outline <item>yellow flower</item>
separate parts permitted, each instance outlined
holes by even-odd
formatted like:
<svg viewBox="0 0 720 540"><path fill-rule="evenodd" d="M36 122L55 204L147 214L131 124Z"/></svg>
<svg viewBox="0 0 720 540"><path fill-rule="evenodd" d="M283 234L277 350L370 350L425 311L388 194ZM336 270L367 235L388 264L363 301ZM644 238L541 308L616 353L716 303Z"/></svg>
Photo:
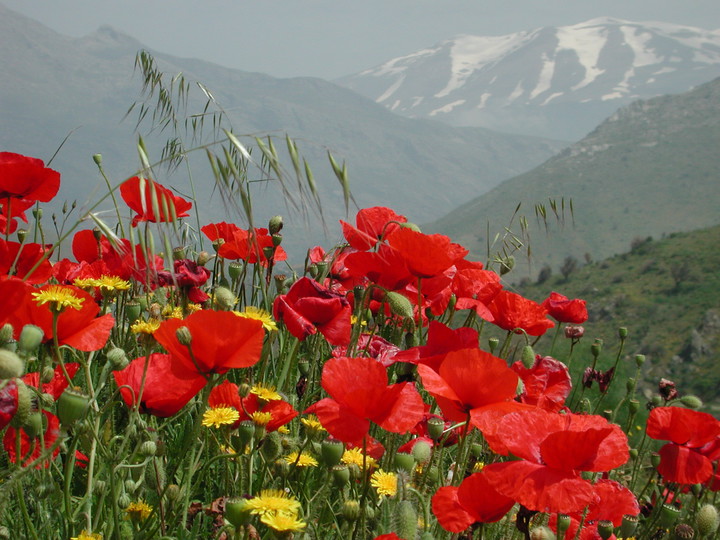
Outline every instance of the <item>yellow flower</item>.
<svg viewBox="0 0 720 540"><path fill-rule="evenodd" d="M108 275L104 275L99 278L93 278L77 279L73 282L75 286L85 288L91 287L100 288L103 292L116 291L122 291L129 290L131 286L130 282L122 279L116 276Z"/></svg>
<svg viewBox="0 0 720 540"><path fill-rule="evenodd" d="M361 468L363 467L363 455L362 451L358 448L351 449L345 450L341 459L343 463L350 465L354 464ZM365 456L365 460L367 468L375 467L376 463L376 460L370 456Z"/></svg>
<svg viewBox="0 0 720 540"><path fill-rule="evenodd" d="M162 315L167 319L183 319L183 312L182 307L178 306L174 307L169 304L164 307L162 311Z"/></svg>
<svg viewBox="0 0 720 540"><path fill-rule="evenodd" d="M283 425L278 427L277 432L281 434L289 434L290 432L290 431L287 426Z"/></svg>
<svg viewBox="0 0 720 540"><path fill-rule="evenodd" d="M256 425L261 426L266 426L273 418L271 413L265 412L259 412L259 411L251 414L250 416L252 420Z"/></svg>
<svg viewBox="0 0 720 540"><path fill-rule="evenodd" d="M278 329L277 325L268 312L254 306L247 306L244 311L234 311L235 314L240 317L253 319L261 321L263 326L266 331L275 331Z"/></svg>
<svg viewBox="0 0 720 540"><path fill-rule="evenodd" d="M306 528L306 523L299 519L293 514L288 514L279 512L277 513L270 513L262 515L261 520L264 524L278 532L296 532Z"/></svg>
<svg viewBox="0 0 720 540"><path fill-rule="evenodd" d="M80 310L85 299L74 295L71 288L55 285L51 285L44 290L32 293L38 305L49 303L52 311L61 312L64 308L69 307Z"/></svg>
<svg viewBox="0 0 720 540"><path fill-rule="evenodd" d="M291 465L294 465L298 467L317 467L319 462L309 454L304 452L299 454L296 450L288 455L284 458L285 462Z"/></svg>
<svg viewBox="0 0 720 540"><path fill-rule="evenodd" d="M479 461L475 463L473 467L473 472L481 472L485 466L485 463L481 461Z"/></svg>
<svg viewBox="0 0 720 540"><path fill-rule="evenodd" d="M390 472L386 472L380 469L373 473L370 479L371 485L376 488L378 494L392 497L396 495L397 491L397 474Z"/></svg>
<svg viewBox="0 0 720 540"><path fill-rule="evenodd" d="M138 334L145 334L152 335L160 326L161 322L156 319L149 319L148 321L144 321L140 320L136 321L131 327L131 332Z"/></svg>
<svg viewBox="0 0 720 540"><path fill-rule="evenodd" d="M290 496L285 492L281 490L262 490L259 495L247 501L246 507L251 513L262 516L268 514L273 514L280 513L296 515L299 511L301 507L300 502Z"/></svg>
<svg viewBox="0 0 720 540"><path fill-rule="evenodd" d="M235 409L231 407L215 407L206 410L203 415L202 425L208 427L214 426L216 429L221 427L223 425L233 425L239 418L239 412Z"/></svg>
<svg viewBox="0 0 720 540"><path fill-rule="evenodd" d="M153 510L151 506L146 503L142 500L137 501L139 502L134 502L129 505L125 510L128 518L134 521L143 521L147 519L151 514Z"/></svg>
<svg viewBox="0 0 720 540"><path fill-rule="evenodd" d="M309 415L305 418L301 418L300 421L311 433L316 433L322 431L326 431L315 415Z"/></svg>
<svg viewBox="0 0 720 540"><path fill-rule="evenodd" d="M266 401L281 400L282 396L277 392L274 386L266 386L258 384L250 388L250 393L255 394L259 400Z"/></svg>
<svg viewBox="0 0 720 540"><path fill-rule="evenodd" d="M88 532L84 530L83 529L77 537L73 537L69 540L102 540L102 535L97 533L88 533Z"/></svg>
<svg viewBox="0 0 720 540"><path fill-rule="evenodd" d="M202 310L202 306L200 304L194 303L188 303L186 307L187 313L190 314Z"/></svg>

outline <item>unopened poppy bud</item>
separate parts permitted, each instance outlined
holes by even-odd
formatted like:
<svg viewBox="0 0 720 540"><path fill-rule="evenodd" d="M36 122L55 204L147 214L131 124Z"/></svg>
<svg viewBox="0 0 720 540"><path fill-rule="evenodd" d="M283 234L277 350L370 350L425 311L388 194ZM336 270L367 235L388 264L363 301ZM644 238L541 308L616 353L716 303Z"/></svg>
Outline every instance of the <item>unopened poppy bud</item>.
<svg viewBox="0 0 720 540"><path fill-rule="evenodd" d="M218 252L221 246L225 244L225 240L221 238L218 238L212 242L212 245L215 251Z"/></svg>
<svg viewBox="0 0 720 540"><path fill-rule="evenodd" d="M235 281L239 279L241 276L245 265L243 261L232 261L228 266L228 273L231 279Z"/></svg>
<svg viewBox="0 0 720 540"><path fill-rule="evenodd" d="M602 349L603 341L599 339L595 339L594 343L591 346L591 354L596 358L598 357Z"/></svg>
<svg viewBox="0 0 720 540"><path fill-rule="evenodd" d="M694 395L687 395L680 398L681 403L685 406L691 409L697 410L702 408L703 404L702 400L698 397Z"/></svg>
<svg viewBox="0 0 720 540"><path fill-rule="evenodd" d="M154 491L159 491L164 488L166 481L166 473L164 460L156 459L150 461L145 467L143 480L148 489Z"/></svg>
<svg viewBox="0 0 720 540"><path fill-rule="evenodd" d="M196 261L199 266L204 266L211 260L213 256L211 255L206 251L200 251L197 256Z"/></svg>
<svg viewBox="0 0 720 540"><path fill-rule="evenodd" d="M678 518L681 512L678 508L671 504L663 504L660 510L659 521L659 525L661 528L668 529L673 525Z"/></svg>
<svg viewBox="0 0 720 540"><path fill-rule="evenodd" d="M720 516L716 507L711 504L704 504L697 512L695 517L696 521L697 531L701 537L708 536L714 533L717 529L720 522Z"/></svg>
<svg viewBox="0 0 720 540"><path fill-rule="evenodd" d="M403 223L399 223L400 227L403 228L407 228L415 232L421 232L421 228L416 224L411 222L407 222Z"/></svg>
<svg viewBox="0 0 720 540"><path fill-rule="evenodd" d="M499 339L497 338L490 338L488 341L489 348L491 354L494 354L494 352L497 348L499 344Z"/></svg>
<svg viewBox="0 0 720 540"><path fill-rule="evenodd" d="M394 521L395 525L394 530L399 537L405 539L412 539L416 538L418 525L418 516L412 503L407 500L402 500L397 505L395 509Z"/></svg>
<svg viewBox="0 0 720 540"><path fill-rule="evenodd" d="M571 519L569 515L565 514L558 514L557 519L556 525L557 531L557 538L564 538L564 534L568 529L571 523Z"/></svg>
<svg viewBox="0 0 720 540"><path fill-rule="evenodd" d="M334 466L333 466L331 470L334 484L339 487L346 485L349 481L350 477L350 472L348 466L344 464L339 464Z"/></svg>
<svg viewBox="0 0 720 540"><path fill-rule="evenodd" d="M118 371L124 369L129 363L126 353L123 349L116 347L108 351L107 356L108 361L111 367L114 371Z"/></svg>
<svg viewBox="0 0 720 540"><path fill-rule="evenodd" d="M342 515L344 519L350 522L355 522L360 518L361 512L361 508L359 502L355 500L346 500L342 507Z"/></svg>
<svg viewBox="0 0 720 540"><path fill-rule="evenodd" d="M635 356L635 360L637 367L641 367L644 363L646 359L645 355L639 354Z"/></svg>
<svg viewBox="0 0 720 540"><path fill-rule="evenodd" d="M188 327L184 326L180 326L175 333L176 337L181 345L190 346L192 342L192 336L190 331Z"/></svg>
<svg viewBox="0 0 720 540"><path fill-rule="evenodd" d="M149 440L143 442L140 448L140 454L145 457L151 457L156 455L157 449L157 444L153 441Z"/></svg>
<svg viewBox="0 0 720 540"><path fill-rule="evenodd" d="M638 524L638 518L639 517L627 514L623 516L619 534L621 538L628 538L633 537Z"/></svg>
<svg viewBox="0 0 720 540"><path fill-rule="evenodd" d="M413 319L413 307L410 301L405 296L393 291L389 291L385 294L385 298L393 313L402 317Z"/></svg>
<svg viewBox="0 0 720 540"><path fill-rule="evenodd" d="M24 374L24 370L25 366L23 360L16 354L8 350L0 349L0 378L5 380L20 377Z"/></svg>
<svg viewBox="0 0 720 540"><path fill-rule="evenodd" d="M30 324L26 324L22 329L18 341L18 347L22 352L29 353L35 351L41 344L44 338L44 333L42 329L37 326Z"/></svg>
<svg viewBox="0 0 720 540"><path fill-rule="evenodd" d="M555 535L548 527L544 526L538 526L540 527L535 527L529 531L529 538L532 540L555 540Z"/></svg>
<svg viewBox="0 0 720 540"><path fill-rule="evenodd" d="M19 243L23 243L25 239L27 234L27 230L25 229L18 229L16 232L17 238Z"/></svg>
<svg viewBox="0 0 720 540"><path fill-rule="evenodd" d="M249 508L247 508L247 499L239 497L235 497L226 499L224 509L224 516L230 524L237 528L246 525L250 522L252 515Z"/></svg>
<svg viewBox="0 0 720 540"><path fill-rule="evenodd" d="M621 340L623 340L627 337L628 333L628 329L625 327L619 327L618 330L618 335Z"/></svg>
<svg viewBox="0 0 720 540"><path fill-rule="evenodd" d="M523 348L521 357L522 363L526 369L531 369L535 362L535 353L531 345L525 345Z"/></svg>
<svg viewBox="0 0 720 540"><path fill-rule="evenodd" d="M628 394L630 394L635 391L636 385L636 379L634 378L629 378L626 382L626 390Z"/></svg>
<svg viewBox="0 0 720 540"><path fill-rule="evenodd" d="M217 307L222 310L230 310L234 307L237 302L237 298L232 291L225 287L217 287L214 292L214 300Z"/></svg>
<svg viewBox="0 0 720 540"><path fill-rule="evenodd" d="M663 405L663 400L661 396L655 395L649 401L647 406L650 411L654 408L659 407Z"/></svg>
<svg viewBox="0 0 720 540"><path fill-rule="evenodd" d="M96 165L98 165L98 166L102 164L102 154L98 153L97 153L93 155L92 158Z"/></svg>
<svg viewBox="0 0 720 540"><path fill-rule="evenodd" d="M511 255L500 261L500 276L504 275L510 272L514 268L515 264L515 257Z"/></svg>
<svg viewBox="0 0 720 540"><path fill-rule="evenodd" d="M413 471L415 466L415 459L413 455L406 453L399 452L395 454L394 461L395 465L398 469L409 473Z"/></svg>
<svg viewBox="0 0 720 540"><path fill-rule="evenodd" d="M32 394L25 384L21 379L16 379L15 383L17 386L17 408L15 414L12 418L11 423L12 426L18 428L25 424L33 411Z"/></svg>
<svg viewBox="0 0 720 540"><path fill-rule="evenodd" d="M42 432L44 428L43 424L44 416L43 414L37 411L32 411L28 416L22 428L30 439L35 439Z"/></svg>
<svg viewBox="0 0 720 540"><path fill-rule="evenodd" d="M344 445L340 440L327 439L322 441L320 453L323 462L327 467L332 467L340 463L344 450Z"/></svg>
<svg viewBox="0 0 720 540"><path fill-rule="evenodd" d="M569 325L564 328L564 334L567 339L581 339L584 335L584 327L579 325Z"/></svg>
<svg viewBox="0 0 720 540"><path fill-rule="evenodd" d="M695 537L695 531L690 525L686 524L678 524L674 530L674 538L677 540L689 540Z"/></svg>
<svg viewBox="0 0 720 540"><path fill-rule="evenodd" d="M282 216L276 215L269 220L268 227L268 232L272 235L279 233L282 229L284 225Z"/></svg>
<svg viewBox="0 0 720 540"><path fill-rule="evenodd" d="M185 259L186 259L186 251L185 247L180 246L180 247L173 248L172 255L174 261Z"/></svg>
<svg viewBox="0 0 720 540"><path fill-rule="evenodd" d="M428 434L433 440L437 441L442 437L445 426L445 422L440 418L435 417L431 417L427 423L427 428Z"/></svg>
<svg viewBox="0 0 720 540"><path fill-rule="evenodd" d="M699 498L702 494L703 490L703 488L702 484L699 484L695 483L697 484L692 484L690 488L693 494L694 495Z"/></svg>
<svg viewBox="0 0 720 540"><path fill-rule="evenodd" d="M614 530L613 523L608 520L600 520L597 524L597 530L600 537L604 540L609 539L613 534Z"/></svg>
<svg viewBox="0 0 720 540"><path fill-rule="evenodd" d="M240 423L238 429L238 436L243 447L249 444L252 440L255 433L255 427L254 423L250 420L245 420Z"/></svg>
<svg viewBox="0 0 720 540"><path fill-rule="evenodd" d="M272 431L265 436L260 447L260 451L265 459L269 462L276 459L280 454L282 450L281 438L279 433L276 431Z"/></svg>
<svg viewBox="0 0 720 540"><path fill-rule="evenodd" d="M412 454L416 461L421 464L429 463L432 453L432 449L428 443L424 441L419 441L413 445Z"/></svg>
<svg viewBox="0 0 720 540"><path fill-rule="evenodd" d="M62 393L57 402L57 415L62 425L71 425L85 416L89 405L90 398L79 390L68 388Z"/></svg>
<svg viewBox="0 0 720 540"><path fill-rule="evenodd" d="M0 344L3 344L13 340L14 330L13 325L6 323L0 327Z"/></svg>
<svg viewBox="0 0 720 540"><path fill-rule="evenodd" d="M39 402L42 406L43 409L49 409L55 404L55 399L53 395L49 393L40 393L39 396Z"/></svg>
<svg viewBox="0 0 720 540"><path fill-rule="evenodd" d="M182 491L177 484L171 484L166 487L165 495L169 502L174 502L179 500L181 495L182 495ZM225 508L227 509L227 505Z"/></svg>
<svg viewBox="0 0 720 540"><path fill-rule="evenodd" d="M43 215L43 209L41 208L36 208L32 210L32 214L35 219L38 220L42 219Z"/></svg>

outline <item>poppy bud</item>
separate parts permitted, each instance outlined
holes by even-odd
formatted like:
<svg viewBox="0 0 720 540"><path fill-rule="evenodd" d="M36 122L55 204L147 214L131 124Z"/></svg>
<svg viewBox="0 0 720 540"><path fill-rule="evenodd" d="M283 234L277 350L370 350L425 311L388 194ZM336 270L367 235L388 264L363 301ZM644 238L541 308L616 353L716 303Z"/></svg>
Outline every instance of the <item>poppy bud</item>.
<svg viewBox="0 0 720 540"><path fill-rule="evenodd" d="M199 266L204 266L210 261L212 257L209 253L205 251L200 251L202 252L198 253L196 261Z"/></svg>
<svg viewBox="0 0 720 540"><path fill-rule="evenodd" d="M267 436L263 439L260 451L263 456L268 462L274 460L280 455L282 448L280 435L276 430L267 434Z"/></svg>
<svg viewBox="0 0 720 540"><path fill-rule="evenodd" d="M397 468L408 473L412 472L415 466L415 459L413 455L406 453L399 452L395 454L394 462Z"/></svg>
<svg viewBox="0 0 720 540"><path fill-rule="evenodd" d="M418 524L418 516L411 502L407 500L403 500L398 503L395 510L394 520L395 524L394 530L400 538L414 539L416 537Z"/></svg>
<svg viewBox="0 0 720 540"><path fill-rule="evenodd" d="M35 351L41 344L44 338L44 334L43 330L36 326L31 324L27 324L22 328L18 341L18 347L22 352L29 353Z"/></svg>
<svg viewBox="0 0 720 540"><path fill-rule="evenodd" d="M613 534L614 530L612 522L607 520L599 520L597 526L598 533L603 540L609 539Z"/></svg>
<svg viewBox="0 0 720 540"><path fill-rule="evenodd" d="M41 393L39 396L39 401L44 409L49 409L55 404L55 399L53 395L49 393Z"/></svg>
<svg viewBox="0 0 720 540"><path fill-rule="evenodd" d="M229 310L233 308L237 302L237 298L234 293L227 288L223 287L217 287L214 292L214 300L217 307L222 310Z"/></svg>
<svg viewBox="0 0 720 540"><path fill-rule="evenodd" d="M107 484L105 480L100 479L96 479L94 482L93 487L93 491L96 493L101 495L105 493L107 488Z"/></svg>
<svg viewBox="0 0 720 540"><path fill-rule="evenodd" d="M7 350L0 350L0 379L10 379L20 377L24 374L24 368L25 368L23 360L15 353Z"/></svg>
<svg viewBox="0 0 720 540"><path fill-rule="evenodd" d="M179 500L182 492L180 488L177 484L171 484L166 487L165 495L169 502L174 502ZM227 509L227 505L225 508Z"/></svg>
<svg viewBox="0 0 720 540"><path fill-rule="evenodd" d="M686 524L678 524L674 530L674 538L677 540L688 540L694 538L695 534L694 529L690 525Z"/></svg>
<svg viewBox="0 0 720 540"><path fill-rule="evenodd" d="M28 416L26 421L23 426L23 429L27 435L30 439L34 439L38 437L40 433L44 430L44 415L37 411L32 411Z"/></svg>
<svg viewBox="0 0 720 540"><path fill-rule="evenodd" d="M18 428L25 424L33 411L32 398L31 392L22 380L23 379L16 379L15 382L17 386L17 409L11 421L11 425Z"/></svg>
<svg viewBox="0 0 720 540"><path fill-rule="evenodd" d="M668 529L675 523L680 514L680 510L674 506L670 504L663 504L660 510L659 517L659 522L658 524L661 528Z"/></svg>
<svg viewBox="0 0 720 540"><path fill-rule="evenodd" d="M153 441L150 440L143 442L140 448L140 454L144 457L150 457L155 455L157 451L157 444Z"/></svg>
<svg viewBox="0 0 720 540"><path fill-rule="evenodd" d="M637 458L639 454L638 450L636 448L633 448L629 449L629 455L630 459L634 460L637 459Z"/></svg>
<svg viewBox="0 0 720 540"><path fill-rule="evenodd" d="M618 330L618 335L621 340L623 340L627 337L628 333L628 329L625 327L619 327Z"/></svg>
<svg viewBox="0 0 720 540"><path fill-rule="evenodd" d="M350 472L348 466L344 464L339 464L332 467L331 470L334 484L339 487L346 485L349 481L350 477Z"/></svg>
<svg viewBox="0 0 720 540"><path fill-rule="evenodd" d="M166 474L164 460L156 459L151 461L145 466L144 477L144 481L148 489L154 491L163 490L166 480ZM151 442L150 440L145 442Z"/></svg>
<svg viewBox="0 0 720 540"><path fill-rule="evenodd" d="M427 428L428 434L433 440L437 441L442 437L445 426L445 422L440 418L435 417L431 417L427 423Z"/></svg>
<svg viewBox="0 0 720 540"><path fill-rule="evenodd" d="M276 215L269 220L268 227L268 232L272 235L279 233L282 229L284 224L282 216Z"/></svg>
<svg viewBox="0 0 720 540"><path fill-rule="evenodd" d="M97 153L93 155L92 158L96 165L100 166L102 163L102 154L98 153Z"/></svg>
<svg viewBox="0 0 720 540"><path fill-rule="evenodd" d="M393 313L402 317L413 319L413 308L411 302L404 296L396 292L389 291L385 294L385 298Z"/></svg>
<svg viewBox="0 0 720 540"><path fill-rule="evenodd" d="M421 232L421 231L420 227L416 224L411 222L406 222L402 223L398 223L401 228L407 228L415 232Z"/></svg>
<svg viewBox="0 0 720 540"><path fill-rule="evenodd" d="M639 354L635 356L635 360L637 367L641 367L644 363L646 358L645 355Z"/></svg>
<svg viewBox="0 0 720 540"><path fill-rule="evenodd" d="M494 352L498 346L499 344L499 339L497 338L490 338L488 341L489 349L490 349L489 353L494 354Z"/></svg>
<svg viewBox="0 0 720 540"><path fill-rule="evenodd" d="M240 422L238 429L238 436L243 447L247 445L251 442L255 432L255 427L254 423L250 420L244 420Z"/></svg>
<svg viewBox="0 0 720 540"><path fill-rule="evenodd" d="M637 516L627 514L623 516L619 534L621 538L629 538L633 536L638 524L638 520Z"/></svg>
<svg viewBox="0 0 720 540"><path fill-rule="evenodd" d="M697 410L701 408L703 404L702 400L698 397L693 395L687 395L680 398L681 403L687 407L691 409Z"/></svg>
<svg viewBox="0 0 720 540"><path fill-rule="evenodd" d="M0 345L8 342L13 340L14 330L13 326L9 323L5 323L0 329Z"/></svg>
<svg viewBox="0 0 720 540"><path fill-rule="evenodd" d="M535 527L529 531L529 538L532 540L554 540L555 536L552 531L548 528L544 526Z"/></svg>
<svg viewBox="0 0 720 540"><path fill-rule="evenodd" d="M113 370L116 371L124 369L129 363L129 361L124 350L120 348L115 347L107 353L107 358Z"/></svg>
<svg viewBox="0 0 720 540"><path fill-rule="evenodd" d="M252 517L252 515L247 507L247 499L239 497L232 497L234 498L226 499L224 509L224 516L234 527L238 528L249 523Z"/></svg>
<svg viewBox="0 0 720 540"><path fill-rule="evenodd" d="M720 517L717 508L711 504L705 504L700 508L696 514L696 524L698 532L701 537L708 536L714 533L716 530L720 521Z"/></svg>
<svg viewBox="0 0 720 540"><path fill-rule="evenodd" d="M74 423L85 416L89 405L90 398L79 390L72 389L68 388L62 393L57 402L57 415L62 425L70 425Z"/></svg>
<svg viewBox="0 0 720 540"><path fill-rule="evenodd" d="M594 343L591 346L591 353L595 359L598 357L602 349L603 341L600 339L595 339Z"/></svg>
<svg viewBox="0 0 720 540"><path fill-rule="evenodd" d="M324 463L327 467L332 467L340 463L344 449L344 445L340 440L327 439L321 442L321 456Z"/></svg>
<svg viewBox="0 0 720 540"><path fill-rule="evenodd" d="M42 219L43 213L43 209L41 208L35 208L32 210L32 214L35 219L38 220Z"/></svg>
<svg viewBox="0 0 720 540"><path fill-rule="evenodd" d="M350 522L356 522L360 517L361 510L359 502L355 500L346 500L342 508L342 515L344 519Z"/></svg>
<svg viewBox="0 0 720 540"><path fill-rule="evenodd" d="M190 346L192 342L192 336L188 327L184 326L180 326L175 333L177 339L178 339L179 343L185 346Z"/></svg>
<svg viewBox="0 0 720 540"><path fill-rule="evenodd" d="M418 463L424 464L430 461L432 450L429 444L424 441L418 441L413 447L412 454L415 459Z"/></svg>
<svg viewBox="0 0 720 540"><path fill-rule="evenodd" d="M531 345L526 345L523 347L521 359L523 364L525 368L530 369L532 368L535 362L535 354L533 349Z"/></svg>

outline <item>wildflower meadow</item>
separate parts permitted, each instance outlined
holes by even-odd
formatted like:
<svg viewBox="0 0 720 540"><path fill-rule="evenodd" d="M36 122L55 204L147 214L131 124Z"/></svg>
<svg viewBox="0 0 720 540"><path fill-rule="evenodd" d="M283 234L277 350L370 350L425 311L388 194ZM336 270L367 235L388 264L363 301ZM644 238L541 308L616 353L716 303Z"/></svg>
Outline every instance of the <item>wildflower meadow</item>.
<svg viewBox="0 0 720 540"><path fill-rule="evenodd" d="M620 320L614 342L595 340L584 301L551 290L541 304L522 297L507 284L511 255L472 261L467 250L444 235L423 233L413 219L381 205L361 209L333 226L341 242L332 246L304 246L305 260L292 260L284 249L282 216L263 216L263 228L239 221L203 221L192 201L156 180L147 162L139 174L107 186L116 220L101 219L90 210L51 244L45 241L43 207L57 197L61 175L35 157L0 151L0 429L0 538L74 539L480 539L717 538L720 421L704 411L699 398L680 394L671 381L656 381L651 400L638 391L642 364L653 359L623 352L627 331ZM228 153L210 161L216 179L241 187L245 147L227 132ZM609 352L611 365L597 361ZM242 207L252 207L243 190Z"/></svg>

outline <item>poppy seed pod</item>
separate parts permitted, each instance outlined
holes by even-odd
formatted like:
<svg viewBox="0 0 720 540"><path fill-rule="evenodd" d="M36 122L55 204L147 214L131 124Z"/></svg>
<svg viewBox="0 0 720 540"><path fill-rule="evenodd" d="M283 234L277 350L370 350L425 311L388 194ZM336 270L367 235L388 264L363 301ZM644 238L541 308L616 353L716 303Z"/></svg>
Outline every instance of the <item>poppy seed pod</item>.
<svg viewBox="0 0 720 540"><path fill-rule="evenodd" d="M623 516L622 521L620 528L620 536L623 538L628 538L633 536L637 527L638 523L638 518L639 517L627 514Z"/></svg>
<svg viewBox="0 0 720 540"><path fill-rule="evenodd" d="M326 466L332 467L340 463L344 450L344 444L338 440L327 439L321 442L320 452L322 459Z"/></svg>
<svg viewBox="0 0 720 540"><path fill-rule="evenodd" d="M408 473L412 472L415 466L415 459L413 455L407 453L399 452L395 454L394 462L397 468Z"/></svg>
<svg viewBox="0 0 720 540"><path fill-rule="evenodd" d="M660 517L658 525L665 529L669 529L675 522L678 518L681 512L678 508L670 504L663 504L661 508L659 513Z"/></svg>
<svg viewBox="0 0 720 540"><path fill-rule="evenodd" d="M489 348L491 354L495 354L494 353L499 344L499 339L497 338L490 338L488 341Z"/></svg>
<svg viewBox="0 0 720 540"><path fill-rule="evenodd" d="M690 525L682 523L677 525L674 530L674 538L677 540L689 540L695 537L695 531Z"/></svg>
<svg viewBox="0 0 720 540"><path fill-rule="evenodd" d="M226 499L224 509L224 516L233 526L237 528L247 524L251 521L252 515L247 507L247 499L239 497L232 497L234 498Z"/></svg>
<svg viewBox="0 0 720 540"><path fill-rule="evenodd" d="M90 398L79 390L72 389L68 388L62 393L57 402L57 415L62 425L70 425L74 423L85 416L89 405Z"/></svg>
<svg viewBox="0 0 720 540"><path fill-rule="evenodd" d="M618 330L618 335L621 340L623 340L627 337L628 333L628 329L625 327L619 327Z"/></svg>
<svg viewBox="0 0 720 540"><path fill-rule="evenodd" d="M569 515L565 514L559 514L557 518L557 525L556 523L557 531L557 538L563 538L565 533L568 529L571 523L571 519Z"/></svg>
<svg viewBox="0 0 720 540"><path fill-rule="evenodd" d="M600 520L597 525L598 533L603 540L607 540L613 535L614 531L613 522L606 520Z"/></svg>
<svg viewBox="0 0 720 540"><path fill-rule="evenodd" d="M8 350L4 350L0 349L0 378L5 380L23 376L25 366L23 360L16 354Z"/></svg>
<svg viewBox="0 0 720 540"><path fill-rule="evenodd" d="M232 280L238 280L242 274L243 270L245 266L243 261L232 261L228 266L228 273Z"/></svg>
<svg viewBox="0 0 720 540"><path fill-rule="evenodd" d="M443 419L437 417L433 417L427 420L427 428L428 434L433 440L437 441L442 437L445 427L445 423Z"/></svg>
<svg viewBox="0 0 720 540"><path fill-rule="evenodd" d="M331 470L334 484L339 487L346 485L349 481L350 477L350 471L347 465L343 464L339 464L332 467Z"/></svg>

